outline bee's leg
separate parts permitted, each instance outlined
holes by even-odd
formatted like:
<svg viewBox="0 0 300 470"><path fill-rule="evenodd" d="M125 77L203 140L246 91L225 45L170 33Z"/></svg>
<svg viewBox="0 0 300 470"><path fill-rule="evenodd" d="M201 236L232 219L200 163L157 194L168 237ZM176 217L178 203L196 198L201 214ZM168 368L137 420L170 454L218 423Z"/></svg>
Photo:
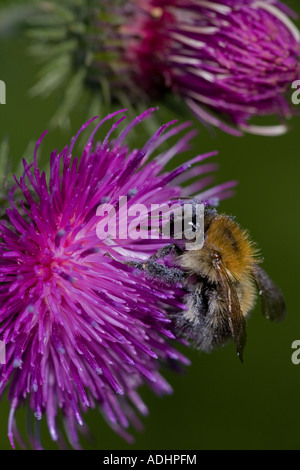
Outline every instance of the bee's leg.
<svg viewBox="0 0 300 470"><path fill-rule="evenodd" d="M124 264L128 266L132 267L136 269L142 270L146 270L146 266L147 262L135 261L123 261L122 264Z"/></svg>
<svg viewBox="0 0 300 470"><path fill-rule="evenodd" d="M145 272L152 278L160 279L169 284L175 284L184 282L186 276L184 272L177 268L169 267L157 262L156 260L168 255L172 251L174 250L174 247L179 248L175 245L166 245L167 250L163 251L165 247L161 249L155 254L146 261L121 261L121 263L134 268ZM115 261L118 261L108 252L104 254L111 258Z"/></svg>
<svg viewBox="0 0 300 470"><path fill-rule="evenodd" d="M156 260L164 258L173 252L177 255L181 255L183 252L177 245L173 244L168 244L161 248L153 255L149 258L149 261L156 261Z"/></svg>
<svg viewBox="0 0 300 470"><path fill-rule="evenodd" d="M169 267L157 262L157 261L150 259L144 262L134 261L123 262L127 265L139 270L143 271L150 277L155 279L159 279L163 280L166 284L174 284L183 283L185 279L185 273L177 268Z"/></svg>
<svg viewBox="0 0 300 470"><path fill-rule="evenodd" d="M157 262L150 259L150 260L143 264L145 272L151 277L162 280L168 284L172 284L183 283L186 277L185 273L181 270L177 268L165 266L165 265Z"/></svg>
<svg viewBox="0 0 300 470"><path fill-rule="evenodd" d="M107 252L103 254L106 256L110 257L113 260L119 263L136 268L136 269L145 270L145 264L148 262L134 261L124 261L118 260L112 255L108 252Z"/></svg>
<svg viewBox="0 0 300 470"><path fill-rule="evenodd" d="M126 263L127 264L138 269L144 270L150 277L160 279L169 284L183 283L187 275L181 270L175 267L169 267L157 262L159 260L164 258L173 252L177 255L181 255L183 252L177 245L173 244L168 244L160 249L147 260L143 262L136 262L134 261Z"/></svg>

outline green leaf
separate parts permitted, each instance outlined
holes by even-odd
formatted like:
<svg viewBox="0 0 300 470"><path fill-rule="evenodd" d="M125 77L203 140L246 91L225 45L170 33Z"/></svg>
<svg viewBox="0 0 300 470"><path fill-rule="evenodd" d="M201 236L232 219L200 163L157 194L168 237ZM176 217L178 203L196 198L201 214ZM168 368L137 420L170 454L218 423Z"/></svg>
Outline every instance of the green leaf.
<svg viewBox="0 0 300 470"><path fill-rule="evenodd" d="M85 69L81 67L73 76L69 82L66 86L66 90L62 104L57 111L53 117L50 122L51 127L55 127L58 125L64 127L68 124L69 120L68 116L80 98L83 92L84 84L84 80L86 73Z"/></svg>
<svg viewBox="0 0 300 470"><path fill-rule="evenodd" d="M53 60L49 63L42 69L40 73L41 77L35 85L31 88L29 92L31 96L35 97L41 95L48 96L60 86L64 83L71 71L71 61L70 56L66 54Z"/></svg>

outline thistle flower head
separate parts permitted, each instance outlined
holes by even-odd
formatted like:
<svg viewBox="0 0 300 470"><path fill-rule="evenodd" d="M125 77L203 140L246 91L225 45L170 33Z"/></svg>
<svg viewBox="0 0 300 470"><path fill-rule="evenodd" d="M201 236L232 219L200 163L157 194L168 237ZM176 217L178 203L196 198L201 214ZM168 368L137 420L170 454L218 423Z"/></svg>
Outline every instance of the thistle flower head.
<svg viewBox="0 0 300 470"><path fill-rule="evenodd" d="M11 406L9 421L9 435L12 445L15 426L14 411L25 401L38 421L45 415L52 440L59 440L61 435L57 425L57 417L61 413L69 440L73 447L79 447L77 429L83 425L82 413L88 408L98 405L111 426L124 437L128 437L126 430L130 422L137 426L138 422L132 407L146 415L147 409L138 394L137 388L145 382L158 394L170 393L171 388L159 373L160 362L188 361L174 349L175 339L167 311L182 308L182 287L178 284L166 288L142 275L136 276L133 269L123 262L132 259L145 260L167 242L160 239L134 240L120 235L126 232L131 222L120 213L119 196L127 196L128 212L135 203L147 205L173 202L186 195L193 194L201 201L229 196L233 182L203 190L209 181L202 177L183 190L178 183L215 170L214 164L198 165L209 155L199 156L171 172L164 172L163 167L173 157L188 148L193 130L180 138L176 144L148 161L157 148L188 125L182 124L162 134L168 125L161 127L142 149L128 150L124 140L133 127L152 113L149 109L130 124L113 140L112 135L124 117L114 123L103 141L94 144L94 135L100 125L118 114L107 116L96 128L87 142L80 159L73 155L75 142L79 134L59 154L56 150L51 154L49 179L39 169L36 154L42 138L37 143L33 164L29 165L24 159L24 176L15 180L24 200L16 206L12 192L10 198L10 206L0 227L1 244L0 249L1 278L0 295L0 339L6 344L6 362L0 366L0 394L8 387ZM97 212L98 205L110 203L119 225L119 236L100 239L97 233L97 226L101 218ZM40 448L39 437L30 437L34 448Z"/></svg>
<svg viewBox="0 0 300 470"><path fill-rule="evenodd" d="M156 88L156 76L160 76L164 87L183 97L190 108L200 120L219 127L225 131L238 135L245 131L259 134L274 135L283 133L287 130L284 120L293 114L287 93L300 72L300 35L298 30L288 17L288 9L281 3L276 0L267 1L247 0L240 1L234 0L200 1L141 0L136 2L140 10L139 14L134 15L132 25L126 28L129 36L125 54L129 63L135 64L137 76L147 85L147 89ZM248 123L253 116L277 115L282 122L279 126L259 127Z"/></svg>
<svg viewBox="0 0 300 470"><path fill-rule="evenodd" d="M65 29L61 28L59 41L64 39L69 51L73 51L72 65L78 68L76 79L73 72L71 82L77 93L80 80L100 87L104 96L119 100L131 99L133 104L139 99L146 101L159 98L163 99L168 92L182 99L200 120L236 135L246 132L269 135L278 135L287 131L286 122L295 112L290 101L290 88L293 81L300 77L300 34L290 17L294 15L284 4L277 0L216 0L212 1L178 0L133 0L126 2L115 1L109 2L97 2L91 7L82 7L88 18L81 32L81 40L76 42L77 35L71 30L77 24L74 10ZM279 124L271 126L256 126L253 118L273 115L277 117ZM36 93L45 90L45 85L55 86L56 81L46 75L35 89ZM37 48L43 56L47 57L45 48L40 43ZM52 38L49 55L55 51ZM43 29L42 41L48 35ZM65 50L65 63L69 57Z"/></svg>

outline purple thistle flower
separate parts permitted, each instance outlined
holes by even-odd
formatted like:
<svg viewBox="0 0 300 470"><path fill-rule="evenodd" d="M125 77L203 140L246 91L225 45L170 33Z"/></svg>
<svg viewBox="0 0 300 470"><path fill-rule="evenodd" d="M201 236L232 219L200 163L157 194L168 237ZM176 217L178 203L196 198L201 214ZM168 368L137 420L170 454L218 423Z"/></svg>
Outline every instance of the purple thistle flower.
<svg viewBox="0 0 300 470"><path fill-rule="evenodd" d="M70 0L64 6L66 13L64 20L55 1L40 4L43 14L37 15L32 32L36 42L33 50L45 63L40 79L32 89L33 94L47 95L60 85L64 85L62 105L51 122L66 123L65 114L69 113L87 85L91 91L92 109L98 106L102 111L105 104L115 101L128 108L128 99L133 106L138 102L148 104L157 99L165 100L169 95L184 101L201 122L210 126L216 126L234 135L240 135L244 132L271 136L286 133L288 119L297 112L291 101L291 85L300 75L300 34L292 19L297 15L278 0L142 0L94 2L93 7ZM265 116L272 125L258 125ZM61 53L61 41L66 44Z"/></svg>
<svg viewBox="0 0 300 470"><path fill-rule="evenodd" d="M0 366L0 394L9 386L9 399L11 403L8 434L14 448L13 434L18 438L14 415L17 408L26 402L38 422L45 414L51 438L55 441L62 439L56 419L60 412L72 447L79 448L77 429L83 426L82 413L98 405L109 424L125 438L131 439L125 430L131 423L138 428L139 422L132 408L144 415L148 412L136 389L145 382L158 394L171 393L171 388L159 372L160 363L178 361L184 364L189 363L174 347L175 339L167 313L168 309L183 309L181 285L166 288L142 275L136 276L133 269L122 262L131 259L145 260L166 242L161 240L98 239L96 229L99 219L96 213L99 204L108 202L115 207L121 229L126 231L128 222L121 219L118 203L119 196L128 196L128 208L136 203L149 204L172 203L184 195L193 194L201 201L230 196L234 181L204 190L209 181L206 176L182 190L179 183L215 170L215 164L197 165L215 153L199 156L169 173L163 171L164 165L179 153L187 149L195 131L190 131L173 146L149 162L149 158L161 144L189 126L187 122L161 134L172 123L162 126L141 150L129 151L123 141L135 125L149 116L153 110L148 110L126 127L114 141L110 136L125 117L120 118L112 127L103 142L94 144L94 135L101 124L119 113L113 113L100 122L87 142L80 159L72 155L76 139L87 125L83 126L67 148L60 153L52 152L50 159L50 177L47 183L46 174L40 172L37 161L37 151L43 136L39 140L36 146L33 164L29 165L24 159L24 175L17 180L18 204L12 191L6 217L1 223L1 246L0 250L1 278L0 339L6 344L6 363ZM29 436L33 447L41 448L38 436Z"/></svg>
<svg viewBox="0 0 300 470"><path fill-rule="evenodd" d="M70 0L64 4L66 13L64 20L55 1L40 4L41 12L33 22L32 36L36 42L33 50L45 63L40 79L32 89L32 93L46 95L63 85L62 105L51 122L63 124L86 86L90 87L91 109L100 108L112 101L121 102L123 107L140 102L147 104L158 99L164 100L170 95L185 102L200 121L209 126L216 126L227 132L238 136L245 132L271 136L286 133L288 119L297 112L291 101L291 84L300 77L300 34L292 19L296 14L278 0L141 0L94 2L93 6ZM266 115L275 125L257 125ZM61 48L62 41L66 47Z"/></svg>
<svg viewBox="0 0 300 470"><path fill-rule="evenodd" d="M157 94L159 86L172 90L174 94L182 96L195 115L203 122L216 126L229 133L240 135L244 132L265 135L279 135L287 131L286 119L292 117L293 111L289 94L292 82L300 76L300 33L288 16L296 16L281 1L235 0L194 1L190 0L136 0L132 23L123 28L127 35L125 54L129 64L135 64L137 83L143 83L148 93ZM276 115L281 122L275 126L257 126L250 122L252 117Z"/></svg>

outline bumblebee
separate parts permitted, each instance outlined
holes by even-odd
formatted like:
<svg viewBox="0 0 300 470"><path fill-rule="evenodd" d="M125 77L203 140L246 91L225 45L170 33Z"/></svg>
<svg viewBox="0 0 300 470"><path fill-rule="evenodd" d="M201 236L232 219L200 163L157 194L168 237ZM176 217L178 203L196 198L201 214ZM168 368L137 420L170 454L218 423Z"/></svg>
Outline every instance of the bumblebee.
<svg viewBox="0 0 300 470"><path fill-rule="evenodd" d="M261 299L263 315L268 319L278 321L283 319L286 314L285 302L279 289L261 267L257 249L246 231L239 226L235 219L226 215L219 214L216 210L206 209L204 217L204 246L198 250L188 250L176 244L169 244L162 248L145 262L132 262L126 263L136 268L144 270L150 277L160 278L168 284L181 283L186 291L185 301L187 309L173 314L176 330L192 341L198 349L208 352L215 348L223 345L233 338L238 356L243 363L243 352L246 341L246 319L254 306L257 295L257 289ZM173 260L172 266L163 262L166 256L171 256Z"/></svg>

